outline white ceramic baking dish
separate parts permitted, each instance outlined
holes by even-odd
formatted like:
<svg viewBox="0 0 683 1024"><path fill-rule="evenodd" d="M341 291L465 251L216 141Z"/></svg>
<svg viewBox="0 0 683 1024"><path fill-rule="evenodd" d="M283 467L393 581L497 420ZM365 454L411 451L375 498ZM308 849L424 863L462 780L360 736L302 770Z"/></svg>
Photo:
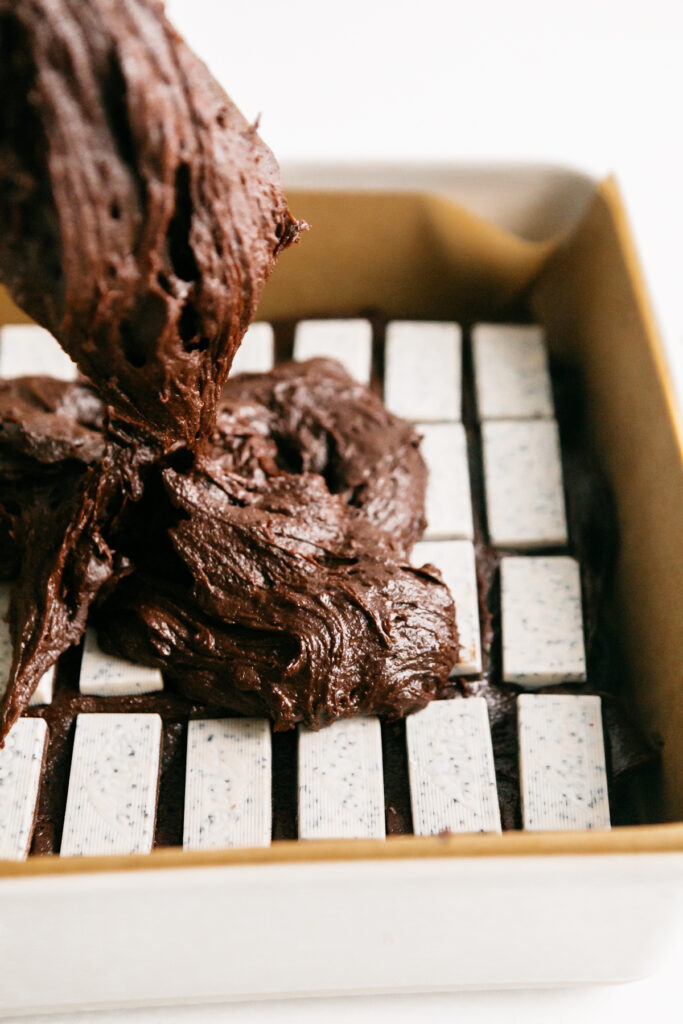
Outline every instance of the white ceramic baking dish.
<svg viewBox="0 0 683 1024"><path fill-rule="evenodd" d="M682 920L683 835L681 666L683 662L683 462L680 430L653 320L616 187L567 170L538 167L433 167L419 168L299 167L287 173L293 209L315 227L298 251L286 254L263 299L261 317L349 314L374 305L393 317L512 318L531 313L547 326L552 343L582 364L594 443L615 491L623 540L618 597L632 671L626 685L627 701L646 729L664 739L662 769L642 796L650 824L602 833L526 834L272 844L272 848L201 854L162 849L148 857L72 859L42 858L0 866L0 1014L270 996L552 985L630 980L653 971ZM0 323L20 315L0 296Z"/></svg>

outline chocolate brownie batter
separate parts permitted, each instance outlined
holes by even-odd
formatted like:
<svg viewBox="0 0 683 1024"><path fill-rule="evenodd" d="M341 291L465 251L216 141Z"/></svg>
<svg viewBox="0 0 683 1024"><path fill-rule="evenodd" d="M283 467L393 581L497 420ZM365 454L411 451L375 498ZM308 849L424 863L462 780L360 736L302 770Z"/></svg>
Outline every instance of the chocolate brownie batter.
<svg viewBox="0 0 683 1024"><path fill-rule="evenodd" d="M312 360L304 364L283 364L269 374L239 377L227 385L211 438L198 452L146 465L142 495L120 507L122 456L114 462L103 441L97 397L87 385L52 385L38 378L6 383L0 394L0 484L4 466L24 460L23 498L11 535L23 554L17 614L49 616L46 632L79 641L90 605L99 592L95 618L105 650L161 668L171 684L194 700L232 711L269 715L278 730L303 722L316 726L360 711L397 717L422 707L445 681L458 653L453 600L436 570L411 568L407 556L424 528L425 471L416 430L387 411L378 397L330 360ZM54 547L72 576L80 603L69 621L59 618L63 603L46 600L53 580L39 576L46 550ZM63 496L53 519L45 519L43 464L47 462ZM60 651L46 645L31 660L43 670ZM132 459L131 479L140 480L141 449L121 449ZM63 540L64 522L83 522L80 537ZM14 683L10 712L31 695ZM69 478L73 494L65 497L62 480Z"/></svg>
<svg viewBox="0 0 683 1024"><path fill-rule="evenodd" d="M301 227L288 212L273 155L166 19L160 1L149 0L0 0L0 215L0 274L19 305L58 339L111 408L112 428L126 438L144 438L164 452L182 445L191 447L211 430L223 382L279 252L297 237Z"/></svg>
<svg viewBox="0 0 683 1024"><path fill-rule="evenodd" d="M11 539L4 567L20 571L9 610L15 654L1 714L0 737L23 710L42 673L83 633L89 607L104 584L113 585L129 567L114 544L130 504L138 502L170 453L185 452L187 467L213 428L221 391L234 355L279 252L297 238L302 226L289 214L272 154L165 18L162 4L149 0L0 0L0 217L0 276L24 310L53 332L95 387L105 407L102 457L65 477L52 516L45 516L46 494L27 501L20 517L7 506L1 519Z"/></svg>

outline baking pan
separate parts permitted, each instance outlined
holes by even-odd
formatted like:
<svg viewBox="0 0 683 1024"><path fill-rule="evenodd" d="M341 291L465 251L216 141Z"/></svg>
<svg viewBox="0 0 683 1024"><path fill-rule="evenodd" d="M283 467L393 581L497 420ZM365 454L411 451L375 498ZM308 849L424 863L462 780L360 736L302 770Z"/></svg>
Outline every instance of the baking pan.
<svg viewBox="0 0 683 1024"><path fill-rule="evenodd" d="M314 226L299 248L285 253L263 297L259 318L352 315L372 307L391 317L473 320L535 318L546 327L551 346L581 368L588 404L590 439L616 495L621 545L616 601L628 663L623 693L632 715L662 744L661 763L640 796L646 824L599 833L530 834L510 831L502 836L396 837L381 841L277 842L266 849L197 854L169 848L145 857L75 859L33 858L22 864L0 864L0 1014L270 996L571 984L631 980L653 971L680 922L683 867L683 701L683 450L681 430L655 324L616 184L552 167L344 167L292 167L287 175L291 207ZM0 295L0 323L23 319L5 296Z"/></svg>

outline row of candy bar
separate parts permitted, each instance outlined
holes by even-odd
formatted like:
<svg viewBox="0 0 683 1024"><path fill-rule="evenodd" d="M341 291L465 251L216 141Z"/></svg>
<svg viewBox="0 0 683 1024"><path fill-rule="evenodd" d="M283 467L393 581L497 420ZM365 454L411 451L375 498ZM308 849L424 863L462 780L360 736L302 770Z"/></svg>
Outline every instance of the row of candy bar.
<svg viewBox="0 0 683 1024"><path fill-rule="evenodd" d="M92 714L77 717L61 849L62 856L142 853L151 851L154 836L162 731L161 718L155 714ZM599 697L525 694L518 698L520 777L524 827L531 830L610 828ZM501 827L487 705L482 697L435 702L406 720L413 825L415 834L500 832ZM192 720L188 728L184 832L185 849L268 846L271 838L271 735L268 721L249 719ZM299 729L299 834L302 839L385 837L385 817L380 720L363 717L339 721L322 731ZM24 717L15 724L0 755L0 858L22 859L29 849L48 737L44 720Z"/></svg>

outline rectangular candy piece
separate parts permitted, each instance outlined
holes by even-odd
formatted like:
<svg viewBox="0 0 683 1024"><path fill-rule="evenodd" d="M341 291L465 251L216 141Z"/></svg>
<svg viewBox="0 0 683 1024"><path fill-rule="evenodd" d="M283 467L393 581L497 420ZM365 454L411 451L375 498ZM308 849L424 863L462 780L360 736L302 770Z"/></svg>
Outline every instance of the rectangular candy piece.
<svg viewBox="0 0 683 1024"><path fill-rule="evenodd" d="M338 360L355 380L365 384L370 381L372 358L372 326L368 320L360 319L348 319L344 320L318 320L302 321L296 326L294 345L294 360L302 361L317 357L323 357Z"/></svg>
<svg viewBox="0 0 683 1024"><path fill-rule="evenodd" d="M148 853L152 848L156 812L162 724L159 714L127 714L87 713L77 717L61 848L62 856Z"/></svg>
<svg viewBox="0 0 683 1024"><path fill-rule="evenodd" d="M501 832L501 826L490 729L486 700L475 698L434 701L423 710L406 718L406 726L413 829L416 835L430 835L448 831L456 833L485 832Z"/></svg>
<svg viewBox="0 0 683 1024"><path fill-rule="evenodd" d="M66 381L74 381L78 374L77 366L48 331L36 325L6 325L0 331L0 378L13 378L32 375L46 375Z"/></svg>
<svg viewBox="0 0 683 1024"><path fill-rule="evenodd" d="M535 831L610 829L610 818L600 698L595 696L545 694L541 695L521 695L518 700L520 778L524 829Z"/></svg>
<svg viewBox="0 0 683 1024"><path fill-rule="evenodd" d="M507 421L486 421L482 426L483 454L488 529L491 543L500 547L527 549L567 545L567 529L563 479L558 428L555 421L545 420Z"/></svg>
<svg viewBox="0 0 683 1024"><path fill-rule="evenodd" d="M464 427L459 423L440 423L435 424L418 424L417 429L422 435L421 450L428 469L428 480L426 496L426 509L427 527L424 535L426 539L449 538L473 539L472 507L467 449L467 439Z"/></svg>
<svg viewBox="0 0 683 1024"><path fill-rule="evenodd" d="M504 681L530 688L567 682L583 682L586 678L579 562L569 556L549 557L505 557L501 563L502 653Z"/></svg>
<svg viewBox="0 0 683 1024"><path fill-rule="evenodd" d="M48 735L46 723L39 718L20 718L13 725L0 752L0 859L23 860L28 853L35 819L41 775Z"/></svg>
<svg viewBox="0 0 683 1024"><path fill-rule="evenodd" d="M192 721L188 725L187 762L183 841L184 849L215 849L231 847L269 846L271 839L271 737L270 722L262 719L217 719Z"/></svg>
<svg viewBox="0 0 683 1024"><path fill-rule="evenodd" d="M163 675L158 669L136 664L105 653L100 649L93 629L86 629L79 683L80 692L89 696L132 696L163 690Z"/></svg>
<svg viewBox="0 0 683 1024"><path fill-rule="evenodd" d="M479 612L474 545L466 540L448 541L423 541L416 544L412 554L412 562L415 567L430 563L439 569L453 597L456 609L456 620L461 648L459 661L450 676L469 676L481 674L482 663Z"/></svg>
<svg viewBox="0 0 683 1024"><path fill-rule="evenodd" d="M385 362L385 403L392 412L408 420L428 422L457 421L461 420L461 328L455 323L393 321L387 327Z"/></svg>
<svg viewBox="0 0 683 1024"><path fill-rule="evenodd" d="M326 728L317 731L304 727L299 727L298 750L299 780L299 834L302 839L347 838L385 838L385 823L381 733L379 720L373 716L338 720Z"/></svg>
<svg viewBox="0 0 683 1024"><path fill-rule="evenodd" d="M479 324L473 328L473 355L478 416L479 420L553 418L554 408L546 345L542 328L537 325L513 325Z"/></svg>
<svg viewBox="0 0 683 1024"><path fill-rule="evenodd" d="M12 645L9 625L6 620L9 604L9 587L5 584L0 584L0 697L4 694L12 662ZM52 701L56 666L52 666L41 678L29 702L30 707L47 704Z"/></svg>
<svg viewBox="0 0 683 1024"><path fill-rule="evenodd" d="M257 373L270 371L274 364L274 334L272 326L265 322L257 322L250 325L234 357L230 372L230 376L242 373Z"/></svg>

